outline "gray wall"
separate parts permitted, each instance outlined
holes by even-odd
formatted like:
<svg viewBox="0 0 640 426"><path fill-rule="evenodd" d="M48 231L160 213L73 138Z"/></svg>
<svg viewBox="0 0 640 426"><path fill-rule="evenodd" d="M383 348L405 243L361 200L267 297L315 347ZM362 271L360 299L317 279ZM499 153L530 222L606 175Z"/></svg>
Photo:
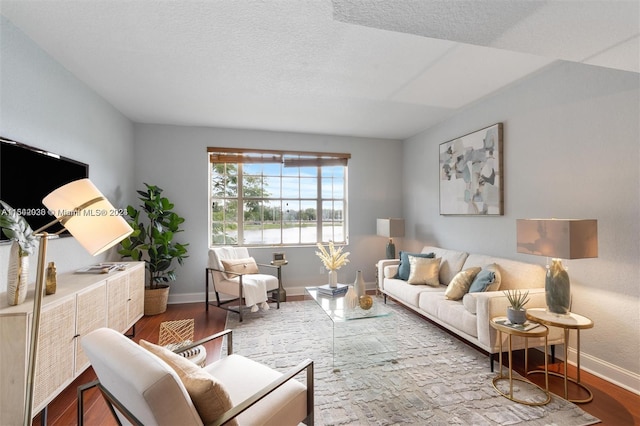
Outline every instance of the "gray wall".
<svg viewBox="0 0 640 426"><path fill-rule="evenodd" d="M175 211L185 218L184 231L177 240L189 243L189 257L177 272L177 282L171 285L170 302L183 302L204 300L204 272L207 262L208 245L207 200L208 146L223 147L258 148L309 151L346 152L352 153L348 173L349 221L349 243L345 250L350 252L350 263L338 271L340 282L354 282L357 269L363 271L364 279L373 285L375 278L374 264L384 256L385 238L376 236L376 217L402 216L401 172L402 146L401 141L261 131L135 124L136 188L142 188L144 182L162 187L164 193L176 206ZM254 248L249 251L259 262L269 262L273 251L284 251L290 264L282 269L284 285L289 294L302 294L304 286L323 284L327 278L319 260L315 255L316 246L280 249L280 247Z"/></svg>
<svg viewBox="0 0 640 426"><path fill-rule="evenodd" d="M43 51L4 17L0 16L0 135L89 164L90 179L115 206L122 206L131 201L133 174L133 124L103 99L81 82ZM113 251L96 258L92 257L71 237L51 241L48 247L48 261L55 261L59 272L68 271L113 257ZM6 290L6 266L8 262L9 244L0 244L0 292ZM35 280L37 255L31 255L30 279ZM37 170L24 169L24 173L38 174Z"/></svg>
<svg viewBox="0 0 640 426"><path fill-rule="evenodd" d="M638 74L570 63L559 63L427 131L404 142L403 200L408 236L405 243L416 249L427 243L445 247L544 264L546 258L516 253L515 222L519 218L593 218L598 220L599 258L567 261L572 284L573 311L591 318L596 327L582 332L583 365L622 382L635 375L635 388L637 392L640 369L640 294L639 201L640 189L639 79ZM438 158L439 144L497 122L504 123L504 186L505 215L500 217L460 217L439 215Z"/></svg>

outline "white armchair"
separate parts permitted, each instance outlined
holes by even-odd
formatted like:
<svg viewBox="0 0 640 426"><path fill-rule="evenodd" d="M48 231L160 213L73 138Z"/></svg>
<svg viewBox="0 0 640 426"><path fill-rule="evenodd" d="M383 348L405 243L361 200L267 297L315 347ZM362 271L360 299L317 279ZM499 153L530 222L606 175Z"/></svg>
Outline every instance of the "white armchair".
<svg viewBox="0 0 640 426"><path fill-rule="evenodd" d="M313 361L308 359L282 374L262 364L232 353L232 330L227 330L196 342L192 345L179 349L181 351L227 335L227 356L202 368L182 357L162 347L141 341L139 345L123 335L109 328L100 328L84 336L80 342L99 380L78 388L78 425L83 426L83 392L92 387L98 387L119 424L174 426L237 424L242 425L297 425L302 422L312 426L314 422L314 402ZM306 386L293 377L306 371Z"/></svg>
<svg viewBox="0 0 640 426"><path fill-rule="evenodd" d="M212 282L216 298L215 306L230 311L239 313L241 323L243 319L242 305L243 301L254 313L261 306L264 310L269 309L268 301L275 302L279 310L280 299L279 288L281 288L281 265L258 264L250 255L246 247L238 247L224 246L210 249L208 264L206 271L205 305L207 311L210 305L209 298L209 289ZM260 273L259 268L270 268L276 275ZM237 301L238 310L224 306ZM220 294L230 295L231 299L221 300Z"/></svg>

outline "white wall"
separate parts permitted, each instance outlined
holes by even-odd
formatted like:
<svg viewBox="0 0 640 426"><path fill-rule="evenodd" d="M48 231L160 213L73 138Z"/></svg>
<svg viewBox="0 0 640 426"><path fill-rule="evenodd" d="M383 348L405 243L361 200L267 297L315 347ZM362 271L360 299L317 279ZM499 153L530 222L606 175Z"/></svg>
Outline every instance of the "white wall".
<svg viewBox="0 0 640 426"><path fill-rule="evenodd" d="M89 164L89 174L92 181L116 207L131 202L133 175L133 126L131 122L56 62L4 17L0 16L0 135L30 145L50 151ZM58 272L73 270L97 261L102 261L114 253L92 258L72 237L51 241L48 247L48 260L56 262ZM6 290L9 244L0 244L0 292ZM31 281L35 280L37 254L31 256ZM27 168L23 173L39 173ZM14 183L19 186L19 176Z"/></svg>
<svg viewBox="0 0 640 426"><path fill-rule="evenodd" d="M144 182L162 187L164 195L175 204L175 211L186 219L184 225L185 231L176 240L189 243L189 257L177 271L177 281L171 285L170 303L204 300L204 280L208 249L207 228L207 176L208 166L207 147L231 147L334 152L352 153L348 173L349 221L349 244L345 250L350 252L350 263L338 271L340 282L354 282L357 269L363 271L365 281L373 283L375 279L375 263L384 256L385 238L376 236L376 217L402 216L400 183L401 177L402 146L401 141L261 131L135 124L136 188L142 189ZM289 294L300 294L304 286L324 284L327 272L322 270L314 247L289 248L272 247L249 250L259 262L269 262L273 251L284 251L289 264L283 268L283 282Z"/></svg>
<svg viewBox="0 0 640 426"><path fill-rule="evenodd" d="M640 223L640 185L639 74L569 63L559 63L411 139L404 142L404 211L410 243L414 248L429 244L544 264L546 258L516 253L515 223L517 218L593 218L598 220L599 258L568 261L573 297L572 311L590 317L596 326L581 333L582 365L640 391ZM439 144L497 122L504 122L504 190L505 214L500 217L460 217L439 215L438 158Z"/></svg>

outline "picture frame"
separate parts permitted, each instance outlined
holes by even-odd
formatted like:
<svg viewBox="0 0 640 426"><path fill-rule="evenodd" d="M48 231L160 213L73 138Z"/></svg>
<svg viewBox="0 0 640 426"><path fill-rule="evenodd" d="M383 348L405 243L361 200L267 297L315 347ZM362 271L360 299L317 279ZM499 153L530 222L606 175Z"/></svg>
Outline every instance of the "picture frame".
<svg viewBox="0 0 640 426"><path fill-rule="evenodd" d="M481 216L504 215L503 189L504 185L503 163L503 123L497 123L487 127L443 143L439 144L439 203L441 215L470 215Z"/></svg>

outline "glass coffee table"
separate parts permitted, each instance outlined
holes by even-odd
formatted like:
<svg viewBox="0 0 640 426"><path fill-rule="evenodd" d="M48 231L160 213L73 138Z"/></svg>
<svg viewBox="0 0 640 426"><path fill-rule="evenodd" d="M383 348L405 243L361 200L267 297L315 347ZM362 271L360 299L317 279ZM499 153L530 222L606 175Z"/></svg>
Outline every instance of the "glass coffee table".
<svg viewBox="0 0 640 426"><path fill-rule="evenodd" d="M305 305L305 309L312 309L316 312L308 312L309 315L316 314L320 308L324 314L323 318L330 320L331 349L333 371L337 372L343 369L365 368L370 365L388 362L395 363L397 358L396 325L393 319L393 311L378 298L372 296L374 301L372 307L366 310L359 307L348 308L344 295L333 296L320 293L316 287L305 287L305 300L311 299L316 303L309 303ZM321 327L329 322L320 320L314 322L314 327Z"/></svg>

